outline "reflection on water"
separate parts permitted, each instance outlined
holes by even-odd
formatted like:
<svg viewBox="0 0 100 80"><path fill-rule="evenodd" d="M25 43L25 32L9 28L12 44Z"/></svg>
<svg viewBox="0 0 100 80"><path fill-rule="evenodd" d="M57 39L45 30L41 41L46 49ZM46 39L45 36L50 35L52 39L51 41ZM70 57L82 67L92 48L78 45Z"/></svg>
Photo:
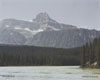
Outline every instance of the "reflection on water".
<svg viewBox="0 0 100 80"><path fill-rule="evenodd" d="M50 66L46 67L48 66L40 66L36 67L36 66L34 67L0 67L0 80L100 80L100 70L98 69L81 69L77 66L63 66L65 67L59 66L61 67Z"/></svg>

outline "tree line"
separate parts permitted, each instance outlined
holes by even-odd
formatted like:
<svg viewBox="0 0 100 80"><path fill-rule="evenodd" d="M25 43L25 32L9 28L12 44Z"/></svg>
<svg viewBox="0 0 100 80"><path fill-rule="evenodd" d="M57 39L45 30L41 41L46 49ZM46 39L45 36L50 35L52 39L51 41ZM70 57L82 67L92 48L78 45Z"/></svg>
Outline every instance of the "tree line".
<svg viewBox="0 0 100 80"><path fill-rule="evenodd" d="M92 41L94 42L89 43L85 43L87 44L83 46L82 49L82 53L81 66L84 67L89 67L96 68L100 68L100 39L98 38L96 38Z"/></svg>
<svg viewBox="0 0 100 80"><path fill-rule="evenodd" d="M24 46L10 45L0 45L0 66L41 66L39 65L43 66L41 65L46 66L58 66L73 65L80 65L81 55L80 56L81 52L81 48L64 49L58 48L52 48L40 47L30 46L22 45Z"/></svg>

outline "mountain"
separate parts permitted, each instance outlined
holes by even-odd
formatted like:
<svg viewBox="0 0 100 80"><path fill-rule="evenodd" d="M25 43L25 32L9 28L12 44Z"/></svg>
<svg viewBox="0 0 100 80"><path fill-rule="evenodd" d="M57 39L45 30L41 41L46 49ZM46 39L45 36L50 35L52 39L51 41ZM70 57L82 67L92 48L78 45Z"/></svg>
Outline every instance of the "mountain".
<svg viewBox="0 0 100 80"><path fill-rule="evenodd" d="M0 44L9 44L20 45L24 45L25 41L26 43L26 38L21 34L16 31L9 29L0 29Z"/></svg>
<svg viewBox="0 0 100 80"><path fill-rule="evenodd" d="M52 31L48 31L50 32L46 31L42 32L37 34L30 40L28 44L38 46L50 47L63 48L71 48L78 47L82 46L88 42L94 41L92 40L95 38L100 37L100 31L91 30L83 29L71 29L69 30Z"/></svg>
<svg viewBox="0 0 100 80"><path fill-rule="evenodd" d="M78 47L83 45L87 42L91 42L94 38L99 37L100 37L100 31L84 29L78 28L75 26L67 24L60 23L51 18L47 13L39 13L36 17L36 18L31 21L33 22L28 21L12 19L5 19L1 21L0 22L0 43L10 44L27 45L31 45L44 47L48 47L65 48L69 48ZM14 33L13 34L13 35L10 34Z"/></svg>
<svg viewBox="0 0 100 80"><path fill-rule="evenodd" d="M50 18L48 14L46 13L41 13L37 15L35 19L33 19L33 23L34 21L35 23L40 25L40 29L43 29L45 31L52 31L52 30L56 31L70 29L75 29L76 27L77 26L68 25L60 23L59 23L56 21Z"/></svg>
<svg viewBox="0 0 100 80"><path fill-rule="evenodd" d="M27 38L31 37L31 36L37 32L39 32L39 25L35 23L21 20L11 19L5 19L1 21L0 24L0 28L3 29L11 29L16 31L22 34Z"/></svg>

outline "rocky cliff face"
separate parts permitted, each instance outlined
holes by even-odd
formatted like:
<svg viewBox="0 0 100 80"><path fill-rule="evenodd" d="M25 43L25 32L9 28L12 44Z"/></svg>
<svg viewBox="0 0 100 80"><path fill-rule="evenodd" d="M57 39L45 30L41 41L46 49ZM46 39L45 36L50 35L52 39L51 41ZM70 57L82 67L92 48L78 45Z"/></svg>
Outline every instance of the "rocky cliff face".
<svg viewBox="0 0 100 80"><path fill-rule="evenodd" d="M60 23L54 20L46 13L41 13L37 15L35 19L33 19L33 22L26 21L13 19L5 19L1 21L0 22L0 30L1 28L0 33L1 33L0 36L0 43L11 44L17 44L24 45L22 44L29 45L39 46L46 47L50 47L65 48L69 48L81 46L87 42L89 42L93 40L94 38L99 37L100 37L100 32L95 30L81 29L77 28L76 26ZM12 33L13 31L13 35L11 35Z"/></svg>
<svg viewBox="0 0 100 80"><path fill-rule="evenodd" d="M26 38L21 34L16 31L9 29L0 29L0 44L9 44L20 45L24 45L25 41L26 43Z"/></svg>
<svg viewBox="0 0 100 80"><path fill-rule="evenodd" d="M48 31L50 32L46 31L42 32L35 35L29 42L30 45L42 46L49 47L65 48L70 48L79 47L83 45L88 42L91 42L94 38L99 37L100 37L100 32L94 30L80 29L71 29L69 30L54 31Z"/></svg>

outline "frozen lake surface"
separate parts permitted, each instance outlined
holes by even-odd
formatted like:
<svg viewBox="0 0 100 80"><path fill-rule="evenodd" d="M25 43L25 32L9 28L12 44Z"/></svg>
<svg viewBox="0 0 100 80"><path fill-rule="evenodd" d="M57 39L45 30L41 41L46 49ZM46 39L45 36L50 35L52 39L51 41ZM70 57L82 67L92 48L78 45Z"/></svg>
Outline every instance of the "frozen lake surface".
<svg viewBox="0 0 100 80"><path fill-rule="evenodd" d="M36 66L32 67L0 67L0 80L100 80L100 70L98 69L84 69L84 70L79 68L78 66L73 66L75 67L69 66L61 66L57 67L53 66Z"/></svg>

